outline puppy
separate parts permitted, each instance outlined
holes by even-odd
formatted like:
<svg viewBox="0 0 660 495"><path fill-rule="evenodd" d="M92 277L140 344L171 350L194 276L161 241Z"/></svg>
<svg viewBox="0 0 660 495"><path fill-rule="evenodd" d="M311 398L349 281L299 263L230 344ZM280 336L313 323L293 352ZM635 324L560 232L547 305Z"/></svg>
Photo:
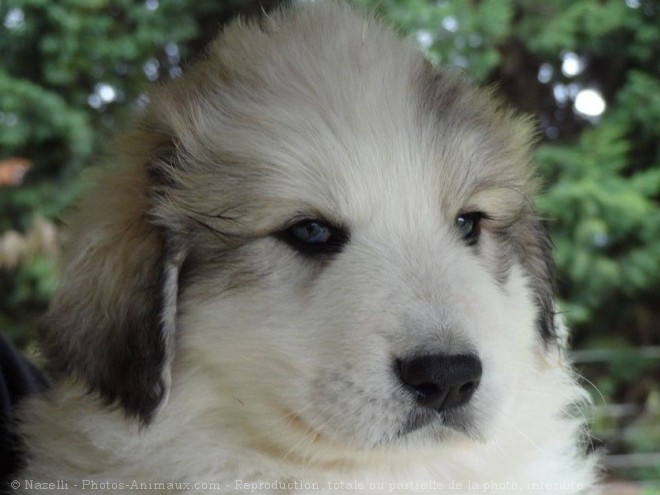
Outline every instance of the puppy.
<svg viewBox="0 0 660 495"><path fill-rule="evenodd" d="M72 220L68 256L61 286L45 319L45 352L60 376L52 392L27 403L19 418L30 462L17 479L22 489L36 492L48 483L65 484L69 491L235 492L286 493L406 493L411 492L592 493L596 461L585 454L583 425L576 408L586 401L562 357L565 335L554 314L550 244L535 212L533 198L537 187L530 155L532 124L453 72L436 71L416 50L374 19L360 17L348 6L330 1L300 4L252 23L235 22L211 45L206 56L182 77L154 90L134 133L123 141L115 166L104 171Z"/></svg>

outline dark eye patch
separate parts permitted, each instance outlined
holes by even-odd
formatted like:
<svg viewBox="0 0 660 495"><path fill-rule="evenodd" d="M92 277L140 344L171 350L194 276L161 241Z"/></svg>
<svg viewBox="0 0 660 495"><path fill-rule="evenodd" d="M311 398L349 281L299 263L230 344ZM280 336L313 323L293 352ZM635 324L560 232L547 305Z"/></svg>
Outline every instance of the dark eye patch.
<svg viewBox="0 0 660 495"><path fill-rule="evenodd" d="M348 241L349 237L348 232L344 229L332 225L325 221L317 219L303 219L284 229L276 233L276 237L284 242L296 251L304 255L314 257L335 254L340 252Z"/></svg>

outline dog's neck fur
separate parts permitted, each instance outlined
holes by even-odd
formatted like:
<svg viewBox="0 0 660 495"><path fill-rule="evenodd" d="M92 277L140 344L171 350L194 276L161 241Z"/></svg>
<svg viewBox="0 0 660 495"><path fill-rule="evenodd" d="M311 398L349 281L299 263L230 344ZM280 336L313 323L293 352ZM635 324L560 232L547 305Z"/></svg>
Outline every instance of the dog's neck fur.
<svg viewBox="0 0 660 495"><path fill-rule="evenodd" d="M235 407L222 396L204 393L215 386L212 375L197 373L174 381L170 399L149 427L141 428L137 422L127 420L121 410L103 405L77 385L62 383L46 397L31 399L23 409L23 431L32 455L30 465L17 479L43 482L65 480L81 489L83 480L98 483L192 483L216 483L220 485L219 493L232 493L243 483L298 482L316 483L321 487L334 486L334 493L351 493L351 483L363 483L361 493L406 493L422 487L451 489L453 493L472 493L494 487L507 493L570 494L586 493L593 483L593 460L576 462L577 449L573 439L580 437L581 422L557 412L570 407L568 403L552 404L552 396L582 403L584 392L572 382L565 369L558 367L540 371L541 376L530 376L520 388L520 394L529 396L507 413L507 422L483 441L464 439L418 449L401 448L359 456L347 451L346 462L337 457L303 463L305 441L291 439L291 451L263 448L264 442L257 440L262 431L251 438L240 435L241 429L223 422L223 410ZM201 395L209 397L207 401L187 400ZM262 488L261 493L288 493ZM308 491L295 489L295 493L318 493L313 489ZM296 442L303 446L303 452L295 451ZM545 383L542 393L534 384ZM545 394L542 401L533 398L540 393ZM58 456L50 455L55 448Z"/></svg>

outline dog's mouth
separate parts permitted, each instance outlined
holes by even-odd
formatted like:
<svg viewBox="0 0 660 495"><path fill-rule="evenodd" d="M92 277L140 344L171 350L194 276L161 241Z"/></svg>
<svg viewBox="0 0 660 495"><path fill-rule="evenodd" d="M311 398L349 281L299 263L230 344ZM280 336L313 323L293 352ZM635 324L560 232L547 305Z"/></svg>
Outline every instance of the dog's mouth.
<svg viewBox="0 0 660 495"><path fill-rule="evenodd" d="M397 436L402 437L406 436L424 428L431 428L433 432L433 436L445 437L457 433L472 438L477 438L481 436L473 425L473 421L468 412L460 408L439 412L431 409L418 407L412 410L405 421L404 425L398 432Z"/></svg>
<svg viewBox="0 0 660 495"><path fill-rule="evenodd" d="M403 436L425 427L434 422L439 421L441 422L440 414L432 410L414 409L408 416L403 428L401 430L399 436Z"/></svg>
<svg viewBox="0 0 660 495"><path fill-rule="evenodd" d="M463 437L478 440L482 438L481 434L474 426L472 417L465 408L439 412L428 408L417 407L409 412L402 425L393 432L387 433L388 428L384 425L383 436L379 439L375 439L365 444L355 443L355 438L337 434L329 434L321 428L316 427L301 415L290 410L283 411L282 418L288 432L297 437L300 445L305 445L307 450L311 445L322 446L328 453L333 452L345 453L358 451L362 452L369 451L379 452L383 448L388 449L400 445L401 440L407 445L409 441L435 442L442 442ZM290 451L289 456L295 455Z"/></svg>

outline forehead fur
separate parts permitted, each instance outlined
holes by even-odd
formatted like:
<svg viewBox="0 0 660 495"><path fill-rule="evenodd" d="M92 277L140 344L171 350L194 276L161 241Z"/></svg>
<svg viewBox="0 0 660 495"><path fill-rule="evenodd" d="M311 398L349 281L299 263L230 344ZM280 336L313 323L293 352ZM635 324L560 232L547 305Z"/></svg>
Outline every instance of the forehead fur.
<svg viewBox="0 0 660 495"><path fill-rule="evenodd" d="M325 215L332 216L353 203L352 212L366 212L377 203L362 192L355 195L351 185L369 182L377 193L401 186L417 187L420 181L435 188L438 204L448 209L467 206L476 193L494 204L497 211L513 217L533 191L528 155L531 132L527 122L502 109L490 92L476 89L456 73L435 71L412 44L405 42L375 19L359 17L348 5L328 1L307 3L284 12L277 12L257 23L234 22L212 45L207 54L187 75L158 91L145 123L172 137L174 153L182 167L170 167L168 173L178 186L169 199L188 211L209 209L209 198L216 198L218 212L230 205L236 218L266 207L273 214L279 202L290 214L291 202L326 208ZM303 177L305 188L295 188Z"/></svg>

